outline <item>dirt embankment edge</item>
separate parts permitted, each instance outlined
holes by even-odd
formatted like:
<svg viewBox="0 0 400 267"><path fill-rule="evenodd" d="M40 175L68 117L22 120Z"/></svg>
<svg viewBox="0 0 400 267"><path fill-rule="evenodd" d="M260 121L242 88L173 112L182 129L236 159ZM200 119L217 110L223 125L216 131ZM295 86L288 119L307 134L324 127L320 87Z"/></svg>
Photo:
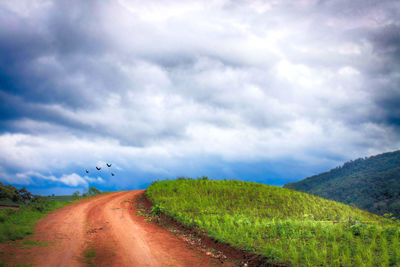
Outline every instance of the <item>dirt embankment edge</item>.
<svg viewBox="0 0 400 267"><path fill-rule="evenodd" d="M229 244L220 242L207 235L205 231L199 228L193 228L185 226L178 221L162 212L156 217L152 217L152 221L168 230L173 232L181 239L203 250L207 255L219 259L223 263L227 261L236 263L236 266L257 267L284 267L289 265L283 263L270 263L266 257L262 255L256 254L236 248ZM147 215L150 215L153 203L144 191L138 199L138 205L145 210Z"/></svg>

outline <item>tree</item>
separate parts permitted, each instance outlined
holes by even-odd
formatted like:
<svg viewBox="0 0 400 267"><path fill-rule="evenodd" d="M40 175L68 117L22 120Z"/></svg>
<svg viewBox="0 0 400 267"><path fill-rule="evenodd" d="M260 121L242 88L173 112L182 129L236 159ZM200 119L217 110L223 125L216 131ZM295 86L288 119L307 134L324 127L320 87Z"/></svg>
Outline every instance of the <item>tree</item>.
<svg viewBox="0 0 400 267"><path fill-rule="evenodd" d="M90 195L96 195L101 193L101 191L93 186L89 188L88 193Z"/></svg>
<svg viewBox="0 0 400 267"><path fill-rule="evenodd" d="M9 185L5 185L0 182L0 199L2 200L7 199L13 201L13 202L17 202L21 201L20 196L18 192L18 189L14 187Z"/></svg>
<svg viewBox="0 0 400 267"><path fill-rule="evenodd" d="M78 189L77 192L76 190L73 194L73 198L75 199L78 199L80 195L80 193Z"/></svg>
<svg viewBox="0 0 400 267"><path fill-rule="evenodd" d="M22 201L25 202L30 201L32 197L32 194L24 187L20 189L19 188L18 192Z"/></svg>

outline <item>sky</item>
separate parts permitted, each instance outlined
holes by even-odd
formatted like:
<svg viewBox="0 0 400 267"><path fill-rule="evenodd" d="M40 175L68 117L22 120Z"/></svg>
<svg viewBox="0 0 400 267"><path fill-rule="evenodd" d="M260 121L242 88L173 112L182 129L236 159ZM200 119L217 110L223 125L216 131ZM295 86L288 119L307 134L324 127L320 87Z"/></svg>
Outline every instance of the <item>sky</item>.
<svg viewBox="0 0 400 267"><path fill-rule="evenodd" d="M0 182L27 188L37 194L67 194L93 186L105 190L123 190L144 188L154 180L183 176L196 178L204 175L216 179L235 179L280 185L331 169L349 160L400 149L400 2L380 0L297 0L246 1L234 0L200 1L56 0L0 0Z"/></svg>

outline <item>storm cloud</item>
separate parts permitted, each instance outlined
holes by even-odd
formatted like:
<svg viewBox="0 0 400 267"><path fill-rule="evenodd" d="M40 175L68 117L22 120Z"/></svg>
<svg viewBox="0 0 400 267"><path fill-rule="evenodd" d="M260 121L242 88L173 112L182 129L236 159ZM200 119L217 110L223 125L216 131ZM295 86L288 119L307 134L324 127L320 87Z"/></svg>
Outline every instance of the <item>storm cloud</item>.
<svg viewBox="0 0 400 267"><path fill-rule="evenodd" d="M400 148L400 3L396 1L319 1L315 0L289 1L92 1L17 1L0 2L0 179L9 183L39 185L45 181L47 187L63 185L73 187L97 183L105 188L138 188L154 179L184 175L250 179L268 183L279 184L334 167L346 160ZM118 168L119 178L113 180L104 173L85 178L83 170L100 162L113 162Z"/></svg>

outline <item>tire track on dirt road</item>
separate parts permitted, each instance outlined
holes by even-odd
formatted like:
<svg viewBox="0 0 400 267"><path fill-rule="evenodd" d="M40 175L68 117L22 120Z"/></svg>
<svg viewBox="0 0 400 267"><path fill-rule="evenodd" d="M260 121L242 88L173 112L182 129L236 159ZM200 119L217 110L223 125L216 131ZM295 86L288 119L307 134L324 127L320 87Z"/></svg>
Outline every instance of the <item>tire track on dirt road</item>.
<svg viewBox="0 0 400 267"><path fill-rule="evenodd" d="M96 266L211 266L210 259L197 251L189 249L187 245L167 231L152 223L144 221L142 216L136 215L136 207L131 204L136 203L138 195L143 194L143 190L126 192L118 195L108 201L94 207L88 211L88 222L96 231L93 235L91 242L94 246L96 253L96 257L93 263Z"/></svg>

